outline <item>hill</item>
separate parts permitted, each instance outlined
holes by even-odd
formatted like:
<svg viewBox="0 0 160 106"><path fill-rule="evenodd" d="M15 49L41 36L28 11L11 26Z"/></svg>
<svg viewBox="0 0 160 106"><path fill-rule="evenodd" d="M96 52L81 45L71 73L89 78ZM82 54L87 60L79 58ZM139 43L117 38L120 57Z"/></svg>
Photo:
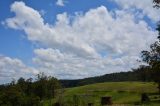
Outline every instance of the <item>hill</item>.
<svg viewBox="0 0 160 106"><path fill-rule="evenodd" d="M107 82L105 83L99 83L82 86L78 87L68 88L65 89L63 94L56 99L58 100L65 104L65 106L71 106L77 103L80 106L84 106L88 103L94 103L94 106L100 106L100 101L101 97L106 96L111 96L113 101L113 104L115 104L137 105L141 104L141 94L143 93L147 93L152 101L145 104L151 106L149 105L159 106L160 104L160 102L154 99L155 97L158 99L155 94L157 93L158 89L157 89L155 84L151 82Z"/></svg>

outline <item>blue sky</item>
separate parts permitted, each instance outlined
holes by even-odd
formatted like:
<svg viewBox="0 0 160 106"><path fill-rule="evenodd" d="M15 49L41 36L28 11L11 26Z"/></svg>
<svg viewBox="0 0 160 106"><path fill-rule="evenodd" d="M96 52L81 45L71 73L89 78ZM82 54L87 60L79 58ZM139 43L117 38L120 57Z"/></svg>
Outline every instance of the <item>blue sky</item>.
<svg viewBox="0 0 160 106"><path fill-rule="evenodd" d="M156 24L160 18L159 15L160 11L153 8L151 0L147 0L144 2L137 0L130 1L126 0L4 0L0 2L0 14L1 12L0 20L1 24L0 25L0 75L1 83L8 82L13 78L17 79L21 76L27 78L31 77L40 72L45 72L46 74L55 76L60 79L74 79L87 77L122 71L128 71L142 63L137 62L140 58L140 51L148 49L149 45L154 42L157 36L157 32L155 30Z"/></svg>

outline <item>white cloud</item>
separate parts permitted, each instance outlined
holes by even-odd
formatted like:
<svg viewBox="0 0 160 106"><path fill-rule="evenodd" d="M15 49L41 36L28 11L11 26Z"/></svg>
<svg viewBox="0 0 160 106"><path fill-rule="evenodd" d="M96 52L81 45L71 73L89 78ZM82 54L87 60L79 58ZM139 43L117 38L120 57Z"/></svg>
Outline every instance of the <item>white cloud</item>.
<svg viewBox="0 0 160 106"><path fill-rule="evenodd" d="M16 79L20 77L23 77L28 78L32 75L38 74L38 70L35 69L27 66L20 60L15 58L6 57L4 56L0 56L0 83L8 82L12 80L12 78Z"/></svg>
<svg viewBox="0 0 160 106"><path fill-rule="evenodd" d="M57 76L59 78L81 78L85 77L98 75L112 72L123 71L127 71L131 68L136 67L139 63L135 60L139 59L140 51L147 49L152 42L155 41L157 33L153 31L151 27L141 18L139 18L132 12L124 10L125 9L119 10L109 11L106 7L102 6L92 9L85 13L81 14L76 14L73 16L71 16L65 12L57 15L57 19L54 25L48 23L44 23L43 19L38 11L25 5L23 2L15 2L11 7L11 11L15 13L14 17L6 19L5 23L8 27L24 31L26 33L28 40L34 42L38 42L43 45L46 49L41 48L34 51L35 55L33 59L34 63L37 65L40 71L44 71L49 74Z"/></svg>
<svg viewBox="0 0 160 106"><path fill-rule="evenodd" d="M67 21L69 21L66 13L57 15L57 22L55 27L48 24L44 24L43 21L42 17L40 16L39 12L26 6L25 5L23 2L16 2L11 6L11 10L15 12L16 13L16 17L7 19L6 22L8 26L9 27L15 29L20 29L24 30L27 35L29 40L34 41L40 42L48 46L52 46L51 47L60 49L69 52L73 52L70 50L75 50L73 51L77 52L77 55L81 55L86 56L94 55L96 54L94 50L91 46L87 44L77 37L72 34L71 34L72 32L68 32L71 28L71 31L72 31L72 28L68 25ZM19 8L22 8L20 12L19 9ZM63 30L62 28L63 26ZM65 32L66 30L67 32Z"/></svg>
<svg viewBox="0 0 160 106"><path fill-rule="evenodd" d="M131 0L133 1L127 0L113 0L111 1L115 1L119 6L125 10L129 10L130 11L134 9L138 10L137 9L141 10L142 12L139 11L139 15L138 13L139 16L140 14L144 16L149 16L147 17L154 21L156 22L160 20L160 16L159 13L160 15L160 10L155 8L153 8L153 0L144 0L146 1L140 0Z"/></svg>
<svg viewBox="0 0 160 106"><path fill-rule="evenodd" d="M64 0L57 0L56 5L60 6L64 6L65 4L64 5Z"/></svg>
<svg viewBox="0 0 160 106"><path fill-rule="evenodd" d="M133 56L125 56L121 58L116 58L114 59L110 57L104 58L101 57L92 59L87 59L79 57L76 57L70 54L62 53L58 50L54 50L54 49L49 48L47 49L36 49L34 52L36 56L33 60L35 64L37 64L39 68L40 71L43 71L50 75L54 75L59 78L64 79L85 78L84 77L99 75L107 73L115 72L120 71L127 71L131 69L128 67L135 67L139 64L137 64L137 59L139 59L139 57ZM133 61L130 61L131 60Z"/></svg>

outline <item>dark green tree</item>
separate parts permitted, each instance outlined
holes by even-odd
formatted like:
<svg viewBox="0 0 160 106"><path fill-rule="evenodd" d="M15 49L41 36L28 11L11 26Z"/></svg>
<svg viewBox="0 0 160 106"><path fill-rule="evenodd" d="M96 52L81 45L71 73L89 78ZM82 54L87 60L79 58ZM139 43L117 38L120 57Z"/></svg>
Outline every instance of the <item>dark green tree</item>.
<svg viewBox="0 0 160 106"><path fill-rule="evenodd" d="M160 91L160 23L158 23L158 25L156 29L157 30L159 35L158 38L158 39L155 43L151 44L150 49L149 51L142 51L142 55L143 61L147 62L149 65L151 69L151 74L153 81L155 81L158 85L159 93Z"/></svg>
<svg viewBox="0 0 160 106"><path fill-rule="evenodd" d="M134 73L137 73L137 76L135 76L139 79L138 80L145 82L150 81L151 77L150 72L151 74L150 70L150 66L140 65L138 68L134 69L132 69Z"/></svg>

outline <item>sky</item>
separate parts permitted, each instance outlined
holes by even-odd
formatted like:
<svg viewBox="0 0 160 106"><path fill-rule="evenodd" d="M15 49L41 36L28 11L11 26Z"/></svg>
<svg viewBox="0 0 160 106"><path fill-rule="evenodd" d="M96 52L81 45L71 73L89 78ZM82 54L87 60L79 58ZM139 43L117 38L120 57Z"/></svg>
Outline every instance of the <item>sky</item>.
<svg viewBox="0 0 160 106"><path fill-rule="evenodd" d="M160 19L160 10L153 8L152 0L146 0L144 1L136 0L64 0L1 0L0 3L0 83L7 83L14 79L17 79L21 77L28 78L33 77L42 71L47 75L53 76L59 79L78 79L95 76L116 72L129 71L133 68L145 63L139 62L141 59L141 50L149 50L149 45L156 41L158 34L155 29L157 23Z"/></svg>

